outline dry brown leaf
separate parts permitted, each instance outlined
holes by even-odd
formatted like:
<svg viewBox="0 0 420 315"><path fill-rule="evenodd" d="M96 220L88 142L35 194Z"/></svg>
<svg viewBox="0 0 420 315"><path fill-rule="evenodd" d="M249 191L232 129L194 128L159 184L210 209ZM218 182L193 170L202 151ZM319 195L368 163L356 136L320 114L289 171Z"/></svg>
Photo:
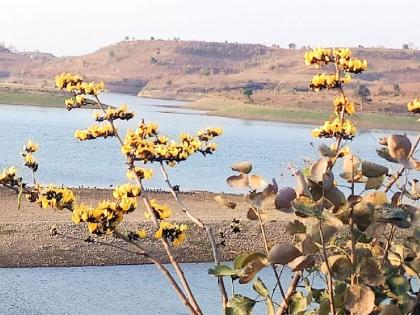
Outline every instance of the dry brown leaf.
<svg viewBox="0 0 420 315"><path fill-rule="evenodd" d="M240 172L245 174L249 174L252 170L252 163L248 161L242 161L240 162L234 163L231 167L232 170L235 171Z"/></svg>
<svg viewBox="0 0 420 315"><path fill-rule="evenodd" d="M239 175L234 175L227 178L227 184L233 188L247 188L249 184L248 179L248 175L242 173Z"/></svg>
<svg viewBox="0 0 420 315"><path fill-rule="evenodd" d="M360 284L356 284L346 289L344 305L346 310L354 314L361 315L369 315L373 310L375 306L375 295L373 291L367 286Z"/></svg>
<svg viewBox="0 0 420 315"><path fill-rule="evenodd" d="M251 175L249 178L249 185L253 190L257 190L265 188L268 184L264 179L264 178L258 175Z"/></svg>
<svg viewBox="0 0 420 315"><path fill-rule="evenodd" d="M277 244L271 248L267 256L270 263L274 264L278 264L285 265L289 263L295 259L300 256L302 256L302 254L292 243L288 242L285 242Z"/></svg>

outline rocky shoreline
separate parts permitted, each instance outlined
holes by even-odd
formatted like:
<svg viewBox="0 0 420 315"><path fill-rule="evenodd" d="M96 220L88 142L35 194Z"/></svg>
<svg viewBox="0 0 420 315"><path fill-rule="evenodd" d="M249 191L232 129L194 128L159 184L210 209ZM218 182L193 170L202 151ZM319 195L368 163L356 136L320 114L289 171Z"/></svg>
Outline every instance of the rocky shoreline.
<svg viewBox="0 0 420 315"><path fill-rule="evenodd" d="M144 264L150 262L143 257L117 248L129 249L126 243L110 236L96 239L111 245L104 245L93 242L87 241L88 233L84 225L74 225L70 220L70 213L66 212L40 209L35 205L23 200L21 209L16 210L17 197L14 193L0 188L0 267L33 267L90 266L129 264ZM181 196L184 202L194 214L210 225L215 233L218 242L225 241L225 246L221 246L221 252L222 260L232 260L238 252L247 251L264 251L261 236L257 222L246 219L246 207L240 196L229 195L228 197L238 202L237 210L224 209L213 200L215 193L188 193ZM174 254L179 262L205 262L212 261L211 250L208 240L203 232L186 219L184 215L177 207L168 193L151 193L151 197L169 205L173 210L173 221L186 223L189 227L187 239L181 247L174 249ZM159 241L153 238L153 228L150 222L144 218L144 211L141 207L127 217L121 225L121 229L135 230L144 227L149 233L149 237L139 241L142 247L146 248L153 256L164 262L169 262ZM268 239L273 243L283 240L287 237L285 230L285 224L289 218L277 211L273 210L272 220L266 223ZM111 191L98 189L83 189L75 191L79 200L85 202L94 204L100 200L111 198ZM233 218L241 220L241 232L236 234L228 232ZM53 227L57 229L58 235L52 236L50 231ZM218 231L223 231L227 236L223 239L219 236Z"/></svg>

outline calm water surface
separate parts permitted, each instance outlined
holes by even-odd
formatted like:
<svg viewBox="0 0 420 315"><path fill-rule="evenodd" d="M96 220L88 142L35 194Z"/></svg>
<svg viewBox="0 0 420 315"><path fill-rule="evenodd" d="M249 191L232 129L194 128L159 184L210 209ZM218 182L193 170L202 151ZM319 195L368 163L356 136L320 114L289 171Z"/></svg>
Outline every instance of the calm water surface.
<svg viewBox="0 0 420 315"><path fill-rule="evenodd" d="M281 182L290 184L291 180L287 167L291 163L298 167L303 165L303 158L315 159L315 151L309 144L318 142L309 135L313 126L255 121L206 116L199 112L176 108L183 102L163 100L145 99L129 95L108 93L103 96L104 101L109 104L119 105L125 103L136 112L136 117L127 124L133 129L141 118L159 123L162 132L171 136L177 136L181 131L194 132L204 127L223 127L224 135L216 140L220 149L213 155L206 158L198 155L169 171L174 183L186 190L193 189L215 191L230 191L225 182L225 178L231 174L230 165L237 160L252 160L256 172L269 178L275 177ZM40 165L38 175L40 181L75 186L107 187L125 182L125 170L124 160L115 139L110 139L80 142L72 136L76 129L84 129L92 123L92 110L74 110L69 112L63 108L50 108L2 105L0 109L0 168L15 164L21 159L19 153L23 144L31 138L40 144L41 149L38 154ZM375 151L377 138L383 136L384 132L371 131L360 135L352 146L355 152L370 160L378 160ZM148 183L148 187L161 188L161 177L157 168L155 179ZM119 127L123 133L127 125L123 123ZM24 177L29 178L27 170Z"/></svg>
<svg viewBox="0 0 420 315"><path fill-rule="evenodd" d="M140 266L113 266L89 267L43 268L0 269L0 315L24 315L81 314L98 315L117 314L156 315L160 314L175 315L188 314L184 306L169 287L166 278L152 265ZM218 288L216 279L206 273L211 264L183 264L186 276L191 283L193 292L206 315L222 314ZM252 285L240 285L236 283L235 292L256 298L257 294L252 289ZM261 272L260 276L267 285L273 289L272 270L267 268ZM264 303L256 303L255 314L265 314L265 308ZM283 273L284 284L290 283L291 273L286 269ZM227 282L227 289L231 292L232 286Z"/></svg>
<svg viewBox="0 0 420 315"><path fill-rule="evenodd" d="M104 102L116 105L127 103L137 114L136 118L128 124L132 129L141 118L159 123L163 132L171 136L178 135L181 131L194 132L201 128L211 126L224 128L224 134L217 142L220 148L215 155L205 158L197 156L170 171L174 183L185 189L197 189L213 191L229 191L224 179L231 174L230 165L237 160L252 160L256 172L269 178L276 177L281 184L290 184L292 180L287 171L288 164L292 163L297 167L302 166L305 158L315 159L315 151L309 144L319 145L309 136L312 126L252 121L206 116L199 112L177 108L182 102L144 99L138 97L112 93L104 95ZM168 287L166 280L154 266L140 266L86 267L78 268L52 268L0 269L0 314L186 314L184 307ZM92 110L76 110L69 112L60 108L50 108L1 105L0 110L0 168L15 164L20 158L20 148L30 137L42 146L38 154L40 165L38 174L40 181L75 186L107 187L125 182L124 160L114 139L80 142L73 137L74 130L86 128L92 121ZM205 314L221 314L217 286L213 278L207 274L208 264L185 264L185 270ZM374 151L378 138L389 132L371 130L360 135L352 146L353 151L372 161L379 161ZM269 286L273 286L270 270L263 270L262 277ZM255 298L255 293L247 287L241 286L236 288L236 292L247 294ZM148 187L161 188L159 171ZM265 314L263 303L258 303L255 314ZM285 270L284 281L290 281L290 273ZM123 132L126 124L119 126ZM29 178L29 173L24 173L24 177Z"/></svg>

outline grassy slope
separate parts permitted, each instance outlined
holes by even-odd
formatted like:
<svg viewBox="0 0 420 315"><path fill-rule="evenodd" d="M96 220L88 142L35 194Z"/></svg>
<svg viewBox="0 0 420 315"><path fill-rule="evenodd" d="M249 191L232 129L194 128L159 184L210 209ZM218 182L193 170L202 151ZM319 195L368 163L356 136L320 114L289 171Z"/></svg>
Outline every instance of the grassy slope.
<svg viewBox="0 0 420 315"><path fill-rule="evenodd" d="M318 125L328 118L329 113L316 111L299 111L282 108L249 104L245 104L239 101L218 99L205 98L191 103L187 103L186 107L194 109L206 110L211 115L256 120L261 120L285 122L296 123L302 123ZM354 120L357 125L364 128L402 129L403 130L420 130L419 122L413 117L400 116L371 113L358 113Z"/></svg>
<svg viewBox="0 0 420 315"><path fill-rule="evenodd" d="M42 93L12 92L4 92L0 91L0 104L21 105L37 106L50 107L64 107L64 96L58 95L54 95L46 93Z"/></svg>

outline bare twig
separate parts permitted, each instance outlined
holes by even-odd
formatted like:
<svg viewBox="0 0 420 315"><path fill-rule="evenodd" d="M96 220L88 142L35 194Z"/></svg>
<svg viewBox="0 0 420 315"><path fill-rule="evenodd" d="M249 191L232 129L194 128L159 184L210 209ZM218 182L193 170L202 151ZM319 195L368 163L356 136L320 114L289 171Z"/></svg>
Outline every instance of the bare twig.
<svg viewBox="0 0 420 315"><path fill-rule="evenodd" d="M199 227L205 231L209 240L211 245L214 262L218 266L220 263L219 253L212 229L199 218L195 217L184 204L174 189L172 183L171 183L167 172L162 162L161 161L160 168L162 173L165 181L173 197L187 217ZM218 277L218 284L222 299L222 304L224 309L226 309L228 299L226 289L224 283L223 277Z"/></svg>
<svg viewBox="0 0 420 315"><path fill-rule="evenodd" d="M192 292L188 282L181 268L178 263L174 257L168 241L164 235L162 235L161 241L171 263L180 280L183 287L186 292L189 301L193 307L196 314L203 314ZM154 224L157 229L159 228L159 223L157 219L156 215L151 206L145 190L143 186L140 178L136 172L133 172L135 178L138 185L141 189L141 197L146 208L151 217ZM109 120L115 135L115 136L122 147L124 143L117 130L113 122ZM134 161L127 158L127 166L130 171L134 168ZM95 96L98 105L105 114L107 112L97 96Z"/></svg>
<svg viewBox="0 0 420 315"><path fill-rule="evenodd" d="M324 258L326 265L328 273L328 284L329 302L330 306L331 314L334 315L336 314L335 309L334 300L333 285L332 272L331 267L328 260L328 256L326 250L324 238L324 234L321 221L319 221L319 229L320 237L323 253Z"/></svg>

